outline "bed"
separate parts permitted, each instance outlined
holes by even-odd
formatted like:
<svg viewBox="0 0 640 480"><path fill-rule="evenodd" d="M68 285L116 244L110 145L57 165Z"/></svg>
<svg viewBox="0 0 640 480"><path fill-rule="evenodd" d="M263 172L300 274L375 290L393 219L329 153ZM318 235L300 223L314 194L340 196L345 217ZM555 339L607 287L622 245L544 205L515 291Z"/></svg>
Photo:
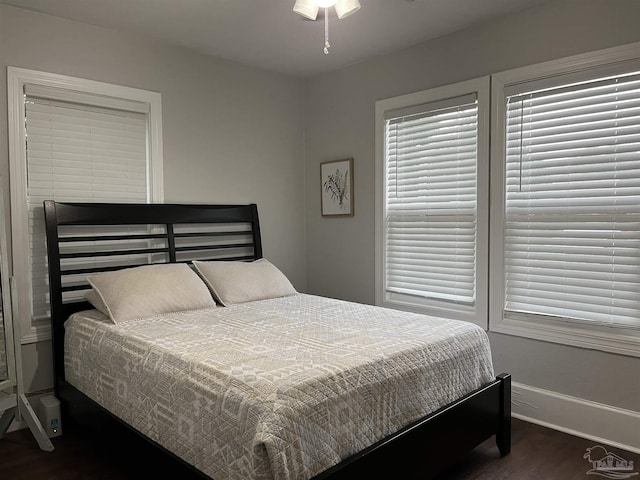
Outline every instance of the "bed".
<svg viewBox="0 0 640 480"><path fill-rule="evenodd" d="M510 452L510 374L494 376L486 332L473 325L295 292L279 270L263 258L257 205L211 205L63 203L48 201L44 203L53 341L55 394L61 401L64 422L95 412L136 432L140 439L205 478L245 480L371 478L430 478L493 435L501 456ZM116 276L118 281L102 288L132 290L122 279L131 271L195 271L214 302L165 311L154 311L171 293L142 301L144 315L134 310L135 321L117 322L110 309L85 300L86 292L101 291L100 281ZM255 267L267 270L256 297L231 284L246 277L221 267L256 273ZM179 301L202 286L189 285L190 278L169 287ZM278 285L281 279L284 293L278 294L263 291ZM126 313L134 307L120 304Z"/></svg>

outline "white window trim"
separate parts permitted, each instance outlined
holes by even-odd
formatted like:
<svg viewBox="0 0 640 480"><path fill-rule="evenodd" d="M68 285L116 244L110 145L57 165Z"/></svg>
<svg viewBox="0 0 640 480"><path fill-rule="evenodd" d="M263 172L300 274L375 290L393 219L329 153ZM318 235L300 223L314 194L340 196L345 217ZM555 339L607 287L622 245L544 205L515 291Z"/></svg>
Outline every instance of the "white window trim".
<svg viewBox="0 0 640 480"><path fill-rule="evenodd" d="M491 124L491 238L489 304L489 329L494 332L513 335L567 345L600 350L632 356L640 356L640 330L630 327L597 327L584 322L573 322L549 319L534 323L523 318L503 318L504 294L504 208L505 194L504 187L505 165L505 106L506 100L505 89L514 84L611 65L612 75L620 63L637 60L640 69L640 42L589 53L497 73L491 76L492 91Z"/></svg>
<svg viewBox="0 0 640 480"><path fill-rule="evenodd" d="M62 75L8 66L7 73L9 156L11 203L12 274L17 280L17 294L14 300L14 309L20 328L22 345L51 339L50 321L31 321L31 290L28 260L28 209L26 199L27 188L25 130L25 111L23 94L25 84L59 88L91 94L112 97L145 103L149 106L148 125L148 150L150 158L149 190L150 198L155 202L163 202L163 162L161 93Z"/></svg>
<svg viewBox="0 0 640 480"><path fill-rule="evenodd" d="M376 305L474 322L487 330L488 300L488 265L489 191L489 111L490 77L479 78L387 99L376 102L375 186L375 299ZM464 95L472 93L477 93L478 106L477 225L476 292L476 301L473 311L457 309L452 304L428 305L395 300L387 295L384 288L385 270L384 252L385 248L384 220L386 216L385 207L385 144L384 140L385 112Z"/></svg>

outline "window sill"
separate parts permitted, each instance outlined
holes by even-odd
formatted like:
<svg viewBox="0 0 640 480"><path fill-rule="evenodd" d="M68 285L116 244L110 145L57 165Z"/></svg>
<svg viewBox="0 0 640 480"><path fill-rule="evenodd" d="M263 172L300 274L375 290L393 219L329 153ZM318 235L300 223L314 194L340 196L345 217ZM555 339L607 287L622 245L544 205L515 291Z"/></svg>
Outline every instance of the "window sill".
<svg viewBox="0 0 640 480"><path fill-rule="evenodd" d="M476 310L473 306L464 305L447 302L435 302L421 301L421 299L403 295L387 293L381 302L376 303L383 307L442 318L465 321L473 323L481 327L486 330L487 326L486 318L479 319Z"/></svg>
<svg viewBox="0 0 640 480"><path fill-rule="evenodd" d="M605 327L601 330L589 327L582 324L575 324L561 321L538 323L510 318L497 321L491 321L489 330L492 332L523 337L571 346L607 352L636 357L640 357L640 329L619 327Z"/></svg>

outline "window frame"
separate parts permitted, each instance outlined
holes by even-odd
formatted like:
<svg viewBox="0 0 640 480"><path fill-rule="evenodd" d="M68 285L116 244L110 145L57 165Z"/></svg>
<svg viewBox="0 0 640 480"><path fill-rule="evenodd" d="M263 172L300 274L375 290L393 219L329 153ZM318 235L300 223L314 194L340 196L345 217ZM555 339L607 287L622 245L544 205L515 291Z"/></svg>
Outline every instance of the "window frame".
<svg viewBox="0 0 640 480"><path fill-rule="evenodd" d="M489 193L489 147L490 77L486 76L453 84L377 101L375 107L376 111L375 130L375 299L376 305L472 322L487 330L488 326L488 283ZM402 109L462 96L476 93L478 105L477 188L476 265L475 280L476 298L473 306L464 308L452 302L424 299L424 301L407 301L391 296L385 291L386 265L385 256L386 188L385 113L392 110Z"/></svg>
<svg viewBox="0 0 640 480"><path fill-rule="evenodd" d="M75 77L9 66L7 73L10 193L11 203L11 256L13 265L12 274L16 280L16 289L13 293L14 307L20 328L22 345L51 339L51 329L49 320L32 320L31 281L29 262L29 247L27 192L27 163L25 139L25 123L24 88L26 84L70 90L75 92L141 102L148 105L149 111L147 118L148 192L149 201L162 202L164 198L163 174L162 118L161 93Z"/></svg>
<svg viewBox="0 0 640 480"><path fill-rule="evenodd" d="M611 75L628 71L630 67L640 71L640 43L634 43L496 73L491 76L491 177L490 232L489 330L493 332L633 356L640 356L640 330L631 326L601 326L576 321L538 317L535 322L527 315L512 315L510 319L504 317L504 269L505 185L506 163L505 140L506 118L506 89L517 84L539 81L552 82L554 77L571 75L578 79L585 80L599 76L604 72Z"/></svg>

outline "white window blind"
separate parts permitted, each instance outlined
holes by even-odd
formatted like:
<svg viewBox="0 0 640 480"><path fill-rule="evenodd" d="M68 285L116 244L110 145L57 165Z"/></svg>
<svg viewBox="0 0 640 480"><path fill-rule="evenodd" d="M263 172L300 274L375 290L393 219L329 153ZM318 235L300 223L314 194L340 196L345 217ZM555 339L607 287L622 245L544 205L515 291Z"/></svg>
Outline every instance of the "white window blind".
<svg viewBox="0 0 640 480"><path fill-rule="evenodd" d="M384 288L387 293L469 305L474 304L476 289L477 178L478 111L476 95L472 94L397 111L386 112L385 171L386 178L384 240L385 271Z"/></svg>
<svg viewBox="0 0 640 480"><path fill-rule="evenodd" d="M640 326L640 73L527 92L525 84L520 86L520 92L507 97L505 231L504 273L505 277L504 317L552 318L609 325Z"/></svg>
<svg viewBox="0 0 640 480"><path fill-rule="evenodd" d="M44 227L43 200L48 199L69 202L133 202L144 203L149 201L147 138L147 117L145 113L105 107L105 97L96 96L96 104L101 106L77 103L78 98L57 94L56 89L26 89L25 104L27 147L27 199L29 218L30 260L33 312L34 320L48 316L48 295L46 249ZM135 102L126 102L127 107L137 110ZM81 99L86 100L92 96L84 94ZM125 103L120 102L117 106L122 107Z"/></svg>

